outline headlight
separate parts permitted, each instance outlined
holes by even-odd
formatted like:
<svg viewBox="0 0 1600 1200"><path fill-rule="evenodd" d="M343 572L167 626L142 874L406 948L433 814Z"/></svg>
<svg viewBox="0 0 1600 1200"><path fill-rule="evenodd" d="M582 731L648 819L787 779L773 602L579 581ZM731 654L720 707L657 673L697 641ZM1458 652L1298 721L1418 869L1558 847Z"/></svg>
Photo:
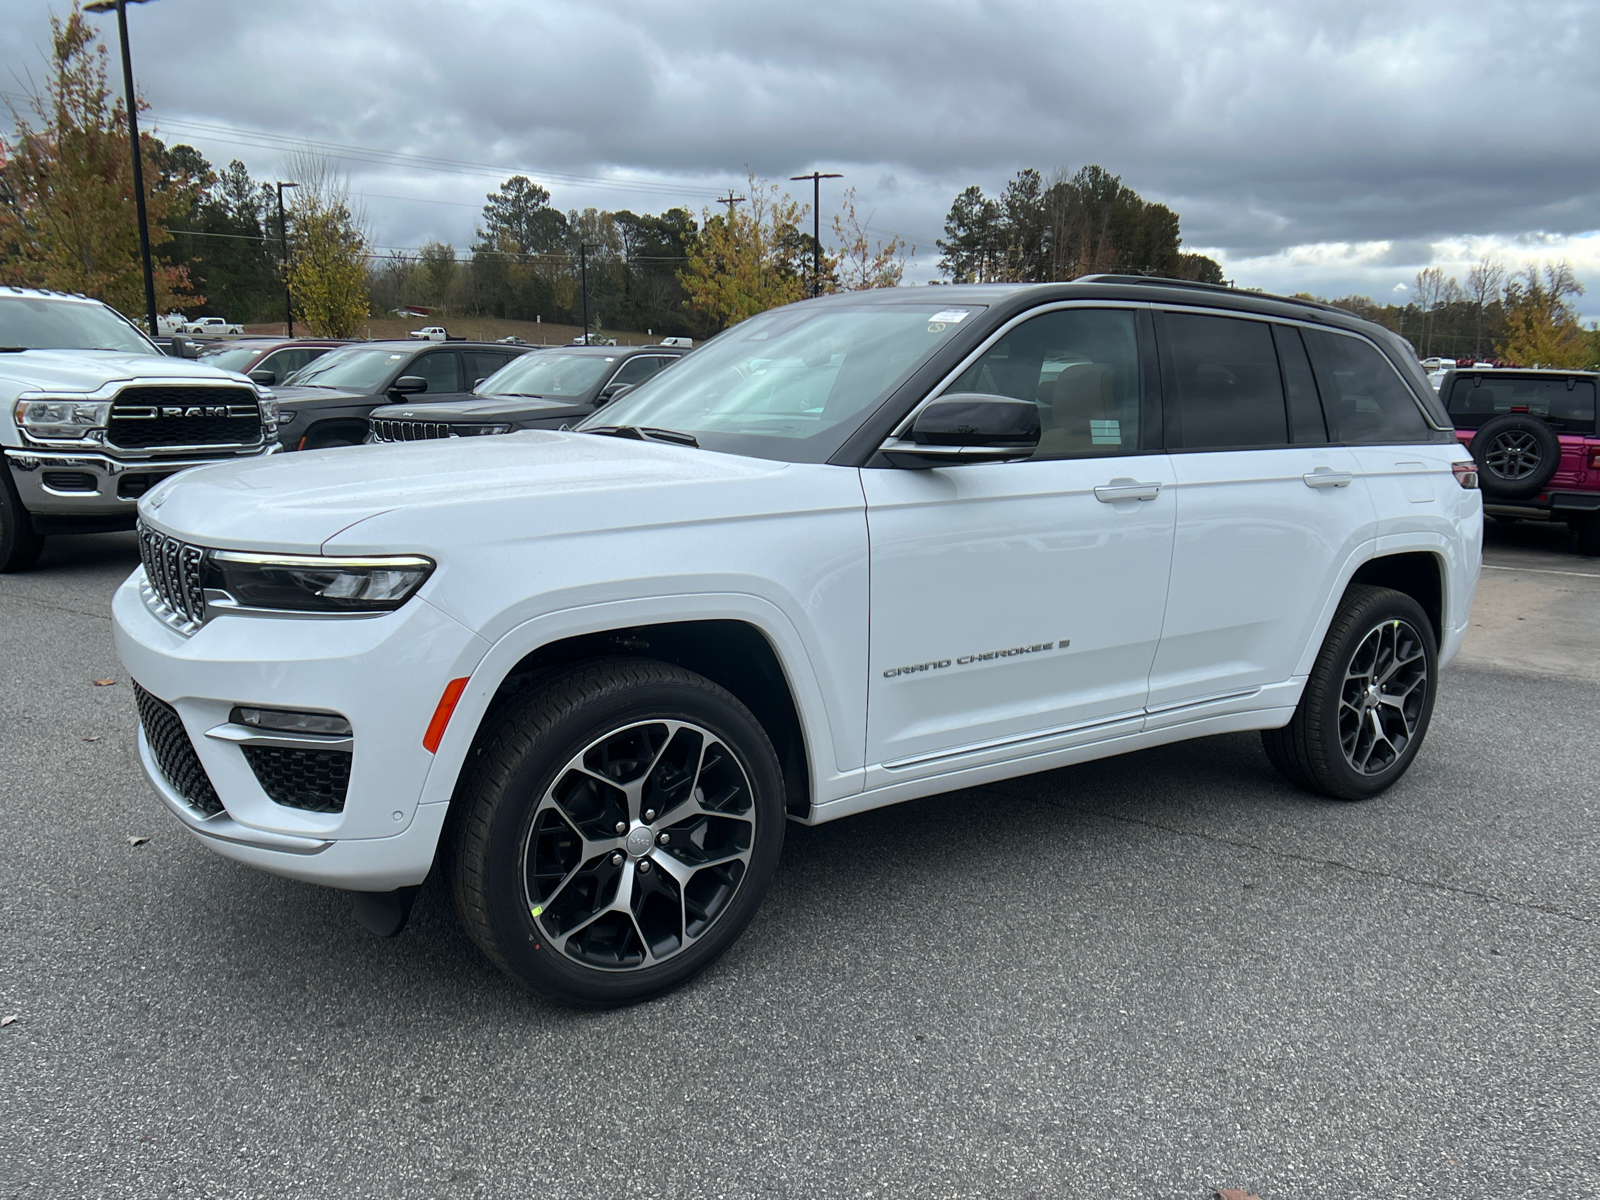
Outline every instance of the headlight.
<svg viewBox="0 0 1600 1200"><path fill-rule="evenodd" d="M295 411L279 409L277 412L277 420L280 425L289 423L294 420L297 415Z"/></svg>
<svg viewBox="0 0 1600 1200"><path fill-rule="evenodd" d="M415 593L436 566L432 560L419 556L394 556L341 558L214 551L208 556L204 587L227 595L220 603L246 608L317 613L378 613L398 609Z"/></svg>
<svg viewBox="0 0 1600 1200"><path fill-rule="evenodd" d="M279 424L283 415L280 411L278 399L270 393L258 395L258 400L262 422L270 429L274 428Z"/></svg>
<svg viewBox="0 0 1600 1200"><path fill-rule="evenodd" d="M104 428L108 422L111 408L111 401L96 402L61 400L18 400L14 408L16 424L31 436L43 439L80 439L93 429Z"/></svg>
<svg viewBox="0 0 1600 1200"><path fill-rule="evenodd" d="M457 436L475 436L505 434L511 432L511 425L507 423L495 423L491 424L455 424L450 427L453 434Z"/></svg>

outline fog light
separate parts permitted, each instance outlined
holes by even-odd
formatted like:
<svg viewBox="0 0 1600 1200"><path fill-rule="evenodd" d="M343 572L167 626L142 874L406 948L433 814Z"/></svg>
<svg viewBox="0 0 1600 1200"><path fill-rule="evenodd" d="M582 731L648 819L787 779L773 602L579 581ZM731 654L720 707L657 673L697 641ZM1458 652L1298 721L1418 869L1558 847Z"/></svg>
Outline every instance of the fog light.
<svg viewBox="0 0 1600 1200"><path fill-rule="evenodd" d="M268 730L291 733L306 733L350 737L353 729L347 719L336 714L255 708L238 706L233 709L229 717L232 723Z"/></svg>

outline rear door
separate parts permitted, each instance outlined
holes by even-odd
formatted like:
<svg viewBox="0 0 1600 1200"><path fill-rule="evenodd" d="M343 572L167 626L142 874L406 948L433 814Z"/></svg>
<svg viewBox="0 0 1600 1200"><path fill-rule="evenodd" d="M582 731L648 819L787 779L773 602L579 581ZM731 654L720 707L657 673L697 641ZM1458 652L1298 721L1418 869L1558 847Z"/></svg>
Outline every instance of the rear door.
<svg viewBox="0 0 1600 1200"><path fill-rule="evenodd" d="M1155 367L1138 334L1145 307L1065 306L1023 319L1000 333L939 392L981 392L1028 400L1039 406L1043 433L1037 454L1025 461L915 469L863 469L871 555L868 763L869 788L1135 731L1142 725L1147 682L1166 602L1174 525L1171 466L1159 447Z"/></svg>
<svg viewBox="0 0 1600 1200"><path fill-rule="evenodd" d="M404 370L403 374L420 376L427 381L426 393L409 397L412 402L423 401L440 394L456 393L465 390L462 385L461 371L457 352L453 349L431 351L420 355Z"/></svg>
<svg viewBox="0 0 1600 1200"><path fill-rule="evenodd" d="M1361 465L1351 450L1331 443L1300 329L1262 319L1189 311L1158 312L1166 438L1176 482L1177 527L1164 628L1150 679L1150 729L1194 718L1197 705L1246 708L1262 703L1256 691L1290 679L1347 558L1373 535L1374 510Z"/></svg>

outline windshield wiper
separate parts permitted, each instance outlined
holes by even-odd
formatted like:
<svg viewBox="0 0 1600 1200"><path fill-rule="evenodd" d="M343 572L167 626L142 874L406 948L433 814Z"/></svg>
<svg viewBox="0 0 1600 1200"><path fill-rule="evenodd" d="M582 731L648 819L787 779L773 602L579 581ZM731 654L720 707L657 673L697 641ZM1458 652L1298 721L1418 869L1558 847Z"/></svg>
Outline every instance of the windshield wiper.
<svg viewBox="0 0 1600 1200"><path fill-rule="evenodd" d="M656 440L695 448L699 448L699 443L693 435L678 431L656 427L641 427L622 425L616 426L594 427L583 431L602 435L640 440Z"/></svg>

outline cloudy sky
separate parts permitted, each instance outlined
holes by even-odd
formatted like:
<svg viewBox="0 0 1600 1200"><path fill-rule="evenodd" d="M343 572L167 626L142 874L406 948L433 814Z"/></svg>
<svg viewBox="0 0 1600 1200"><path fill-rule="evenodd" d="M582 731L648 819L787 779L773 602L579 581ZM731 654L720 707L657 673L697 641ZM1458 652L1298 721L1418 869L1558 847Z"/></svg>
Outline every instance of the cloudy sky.
<svg viewBox="0 0 1600 1200"><path fill-rule="evenodd" d="M547 0L164 0L131 8L135 70L162 137L196 145L216 164L238 156L256 176L275 178L293 147L311 143L341 159L381 245L413 248L432 238L467 246L486 191L514 172L546 184L561 208L701 209L748 170L774 180L816 169L843 172L875 230L902 235L918 249L908 279L919 283L936 274L936 240L954 194L972 182L994 192L1018 169L1100 164L1180 213L1186 247L1213 255L1245 287L1392 298L1427 264L1460 276L1485 251L1512 264L1566 257L1591 290L1581 307L1600 318L1600 5L1590 3L1228 0L923 1L823 0L781 5L739 0L585 3ZM12 100L40 77L53 0L8 0L0 37L0 86ZM115 45L115 18L95 18Z"/></svg>

